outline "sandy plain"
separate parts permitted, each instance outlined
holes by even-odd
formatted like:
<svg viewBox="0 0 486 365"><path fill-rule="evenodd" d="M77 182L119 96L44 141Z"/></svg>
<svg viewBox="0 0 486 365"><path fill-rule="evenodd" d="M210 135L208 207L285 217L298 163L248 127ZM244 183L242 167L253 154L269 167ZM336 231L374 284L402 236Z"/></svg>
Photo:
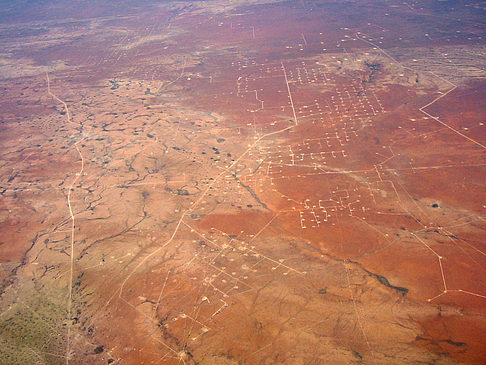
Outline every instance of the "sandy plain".
<svg viewBox="0 0 486 365"><path fill-rule="evenodd" d="M311 1L289 2L208 2L129 3L94 2L89 7L58 2L32 4L29 9L12 3L2 11L0 69L1 148L0 303L0 362L7 364L323 364L484 363L485 303L485 115L484 10L479 2L344 2Z"/></svg>

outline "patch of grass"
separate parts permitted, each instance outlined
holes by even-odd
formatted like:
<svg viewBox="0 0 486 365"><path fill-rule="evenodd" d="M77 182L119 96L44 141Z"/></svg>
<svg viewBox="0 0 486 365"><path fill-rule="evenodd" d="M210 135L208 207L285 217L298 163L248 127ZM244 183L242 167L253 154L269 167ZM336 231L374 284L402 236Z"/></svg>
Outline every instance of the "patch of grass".
<svg viewBox="0 0 486 365"><path fill-rule="evenodd" d="M62 364L64 360L62 356L65 350L66 319L67 315L65 304L62 300L58 302L53 298L43 295L37 294L25 302L16 304L15 308L0 318L0 364ZM61 356L53 356L48 354L58 354Z"/></svg>

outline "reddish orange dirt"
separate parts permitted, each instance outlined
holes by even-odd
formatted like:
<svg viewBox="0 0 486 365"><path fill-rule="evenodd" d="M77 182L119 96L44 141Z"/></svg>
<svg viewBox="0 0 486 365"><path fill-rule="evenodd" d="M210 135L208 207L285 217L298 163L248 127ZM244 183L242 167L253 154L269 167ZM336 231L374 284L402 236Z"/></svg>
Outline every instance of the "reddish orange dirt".
<svg viewBox="0 0 486 365"><path fill-rule="evenodd" d="M132 3L95 0L88 6L59 0L32 3L28 10L13 2L1 10L0 92L1 98L0 223L0 364L426 364L483 364L486 360L483 336L486 329L486 204L485 11L480 1L425 1L408 3L376 0L339 2L306 0L297 2L266 0L155 2Z"/></svg>

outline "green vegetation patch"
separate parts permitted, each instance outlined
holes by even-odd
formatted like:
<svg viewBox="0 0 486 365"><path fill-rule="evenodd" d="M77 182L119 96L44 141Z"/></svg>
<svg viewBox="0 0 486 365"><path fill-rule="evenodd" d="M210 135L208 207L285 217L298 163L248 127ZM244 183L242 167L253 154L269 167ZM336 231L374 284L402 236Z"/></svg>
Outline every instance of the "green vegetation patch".
<svg viewBox="0 0 486 365"><path fill-rule="evenodd" d="M66 321L67 315L65 299L58 300L54 297L37 294L26 301L14 304L12 308L0 317L0 364L58 364L64 363L66 330Z"/></svg>

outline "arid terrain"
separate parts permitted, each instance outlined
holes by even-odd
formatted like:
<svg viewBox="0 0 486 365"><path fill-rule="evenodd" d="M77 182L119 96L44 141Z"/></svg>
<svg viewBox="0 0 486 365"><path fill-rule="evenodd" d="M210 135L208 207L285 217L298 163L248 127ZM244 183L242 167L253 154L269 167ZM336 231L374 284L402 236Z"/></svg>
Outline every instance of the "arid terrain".
<svg viewBox="0 0 486 365"><path fill-rule="evenodd" d="M485 364L486 358L486 7L483 1L428 0L292 1L260 0L157 1L67 0L8 1L0 0L0 364L219 364Z"/></svg>

